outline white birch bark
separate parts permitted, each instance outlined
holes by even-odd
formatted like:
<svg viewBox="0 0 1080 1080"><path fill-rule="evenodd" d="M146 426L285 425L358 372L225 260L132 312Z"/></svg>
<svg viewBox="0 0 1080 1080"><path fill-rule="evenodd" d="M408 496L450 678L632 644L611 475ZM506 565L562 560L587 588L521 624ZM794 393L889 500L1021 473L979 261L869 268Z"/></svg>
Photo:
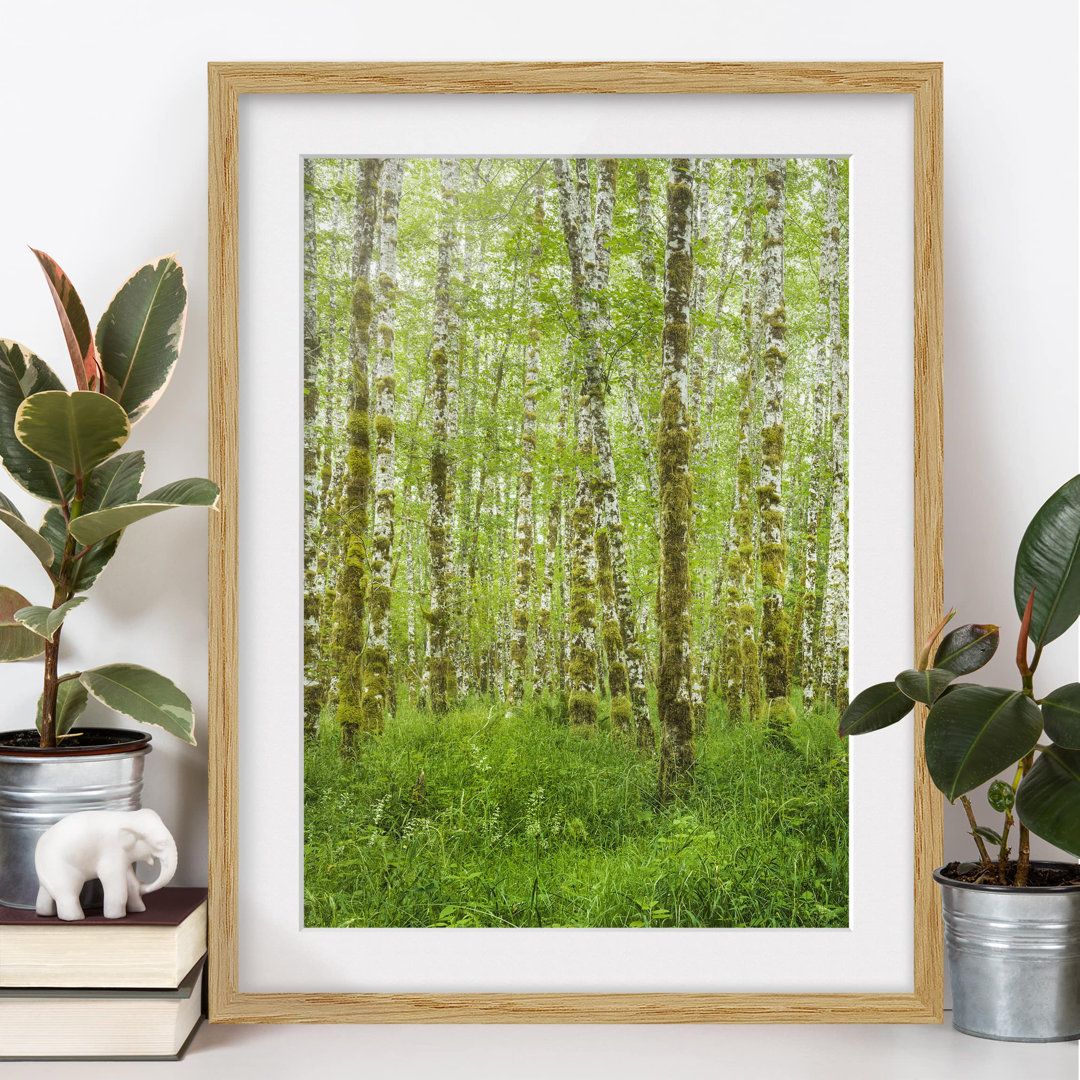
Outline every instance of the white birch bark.
<svg viewBox="0 0 1080 1080"><path fill-rule="evenodd" d="M786 307L784 291L784 226L787 162L785 158L769 158L766 171L766 217L762 259L763 322L764 327L762 384L761 473L757 491L760 527L760 557L762 588L762 636L761 665L770 731L777 733L786 730L790 709L789 700L788 624L784 606L787 567L782 490L782 474L784 459L784 385L786 366Z"/></svg>
<svg viewBox="0 0 1080 1080"><path fill-rule="evenodd" d="M534 526L533 504L534 462L537 438L536 401L540 354L539 343L542 319L541 286L541 271L544 212L544 174L542 167L537 171L534 184L533 237L529 277L529 341L526 350L522 414L521 453L519 471L519 493L515 531L517 553L514 608L512 626L510 703L523 701L528 653L528 624L532 585Z"/></svg>
<svg viewBox="0 0 1080 1080"><path fill-rule="evenodd" d="M309 738L315 735L320 707L318 660L318 601L316 583L317 562L318 484L316 417L318 408L318 387L317 378L320 355L318 331L318 266L315 165L311 158L304 158L304 243L303 247L304 279L303 345L304 355L304 536L303 553L304 591L304 733Z"/></svg>
<svg viewBox="0 0 1080 1080"><path fill-rule="evenodd" d="M710 339L708 361L705 383L705 392L702 446L703 456L708 457L712 452L716 426L713 418L717 400L718 387L727 383L728 377L723 320L727 297L734 277L731 264L731 241L734 221L732 207L735 177L733 163L728 163L728 176L721 213L722 237L719 267L719 282L716 295L715 310L715 323Z"/></svg>
<svg viewBox="0 0 1080 1080"><path fill-rule="evenodd" d="M379 270L377 282L377 299L375 377L375 414L376 454L372 552L370 576L370 630L364 674L363 708L366 728L381 731L391 694L390 608L391 604L395 502L394 460L395 446L395 314L398 288L397 275L398 214L405 164L401 158L390 158L383 164Z"/></svg>
<svg viewBox="0 0 1080 1080"><path fill-rule="evenodd" d="M846 342L842 330L840 305L841 271L839 264L839 236L837 162L831 158L828 163L829 193L826 205L826 229L830 236L829 317L828 351L831 371L830 412L831 436L831 495L828 570L822 616L823 672L821 683L823 691L840 708L846 707L848 646L847 635L848 584L847 579L847 475L848 370Z"/></svg>
<svg viewBox="0 0 1080 1080"><path fill-rule="evenodd" d="M599 350L596 301L593 285L596 264L588 202L589 192L586 162L557 159L553 162L558 184L560 212L571 268L571 286L585 354L584 375L575 410L576 449L575 492L569 535L571 552L570 654L568 675L570 720L574 724L595 725L598 709L596 671L597 664L596 559L594 536L596 518L592 478L596 468L592 399L601 393L597 359ZM583 186L581 166L586 166Z"/></svg>
<svg viewBox="0 0 1080 1080"><path fill-rule="evenodd" d="M344 556L341 561L334 612L333 656L339 675L336 696L342 753L351 753L362 721L363 671L366 644L369 555L367 548L368 510L370 483L369 365L373 300L370 278L376 222L381 199L379 181L382 162L369 158L358 165L358 178L354 208L351 312L349 338L349 385L346 430L346 467L341 499Z"/></svg>
<svg viewBox="0 0 1080 1080"><path fill-rule="evenodd" d="M828 202L831 183L827 180L823 187L825 210L820 248L818 300L815 329L811 431L809 443L812 460L810 465L803 573L804 592L800 624L793 628L798 635L803 704L808 709L819 692L814 661L820 617L816 585L818 574L818 540L825 500L823 449L827 430L826 421L830 374L827 344L829 321L828 297L830 276L835 270L836 253L831 230L828 225Z"/></svg>
<svg viewBox="0 0 1080 1080"><path fill-rule="evenodd" d="M456 206L459 162L445 158L440 163L441 196L440 225L432 348L431 353L433 400L430 464L430 503L428 519L428 544L431 573L431 603L429 617L429 665L430 707L437 716L446 713L452 698L454 674L449 625L452 582L451 526L452 522L451 489L452 451L449 435L451 422L450 377L451 264L454 245L454 211Z"/></svg>
<svg viewBox="0 0 1080 1080"><path fill-rule="evenodd" d="M660 430L659 437L661 529L660 651L658 701L661 735L659 783L659 799L670 799L679 786L691 778L694 770L694 748L691 706L692 656L692 621L690 595L689 539L692 499L690 468L691 440L689 406L690 315L693 278L691 169L689 158L674 158L671 162L668 201Z"/></svg>
<svg viewBox="0 0 1080 1080"><path fill-rule="evenodd" d="M761 696L758 647L755 635L756 614L753 585L754 539L752 534L753 508L751 499L753 475L752 448L750 436L754 393L753 311L754 289L753 229L754 201L758 164L756 160L747 163L744 176L741 265L742 277L741 315L742 319L742 349L739 373L739 433L737 471L733 503L735 510L733 517L734 539L728 564L728 599L725 635L737 636L738 646L729 638L724 650L725 656L724 673L729 720L736 722L741 718L744 702L751 722L759 717Z"/></svg>

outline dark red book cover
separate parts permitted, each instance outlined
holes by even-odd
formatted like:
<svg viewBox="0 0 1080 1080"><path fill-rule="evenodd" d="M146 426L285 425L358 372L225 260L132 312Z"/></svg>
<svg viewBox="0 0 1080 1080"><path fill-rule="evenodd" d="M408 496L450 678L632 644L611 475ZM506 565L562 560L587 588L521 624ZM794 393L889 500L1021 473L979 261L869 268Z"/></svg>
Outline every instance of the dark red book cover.
<svg viewBox="0 0 1080 1080"><path fill-rule="evenodd" d="M100 911L88 910L84 920L73 922L65 922L55 917L38 917L34 910L11 908L0 905L0 926L35 925L78 926L97 925L113 926L128 925L161 926L179 926L207 897L207 889L203 887L168 887L144 896L145 912L132 912L122 919L106 919Z"/></svg>

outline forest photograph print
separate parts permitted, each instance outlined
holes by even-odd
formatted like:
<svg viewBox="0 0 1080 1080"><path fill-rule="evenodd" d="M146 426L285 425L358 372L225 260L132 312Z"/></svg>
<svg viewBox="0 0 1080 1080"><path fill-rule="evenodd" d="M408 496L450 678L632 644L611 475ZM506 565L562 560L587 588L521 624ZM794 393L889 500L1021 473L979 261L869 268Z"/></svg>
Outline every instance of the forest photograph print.
<svg viewBox="0 0 1080 1080"><path fill-rule="evenodd" d="M848 160L841 158L304 158L303 165L303 566L304 926L313 927L835 928L849 926L848 751L836 728L848 694Z"/></svg>

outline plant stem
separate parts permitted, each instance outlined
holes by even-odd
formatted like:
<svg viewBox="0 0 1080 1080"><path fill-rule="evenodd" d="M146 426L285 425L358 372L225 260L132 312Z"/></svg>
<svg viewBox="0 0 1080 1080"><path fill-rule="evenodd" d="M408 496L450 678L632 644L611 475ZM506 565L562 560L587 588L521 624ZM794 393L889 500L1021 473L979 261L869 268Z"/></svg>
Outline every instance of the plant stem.
<svg viewBox="0 0 1080 1080"><path fill-rule="evenodd" d="M998 876L1000 884L1004 885L1007 884L1006 875L1008 852L1008 838L1011 827L1014 822L1011 812L1006 811L1005 823L1001 834L1002 838L1000 847L998 865Z"/></svg>
<svg viewBox="0 0 1080 1080"><path fill-rule="evenodd" d="M1025 887L1028 882L1030 858L1030 833L1021 820L1020 827L1015 885L1019 887ZM1034 750L1021 761L1021 777L1026 776L1034 761Z"/></svg>
<svg viewBox="0 0 1080 1080"><path fill-rule="evenodd" d="M47 641L45 647L45 665L42 710L42 716L39 746L43 748L51 748L56 746L55 716L57 693L57 672L59 649L58 644L59 630L52 640Z"/></svg>
<svg viewBox="0 0 1080 1080"><path fill-rule="evenodd" d="M57 744L56 729L56 707L59 682L58 666L61 626L46 644L44 682L42 700L42 719L39 746L43 748L55 748ZM65 544L60 571L55 583L52 610L56 609L72 597L74 593L71 583L74 565L77 560L75 553L75 538L68 532ZM82 502L81 481L77 493L69 508L65 507L68 522L80 514Z"/></svg>
<svg viewBox="0 0 1080 1080"><path fill-rule="evenodd" d="M971 829L971 834L977 846L982 864L987 867L991 862L989 855L982 837L976 832L977 824L970 801L966 795L962 795L960 798L968 819Z"/></svg>

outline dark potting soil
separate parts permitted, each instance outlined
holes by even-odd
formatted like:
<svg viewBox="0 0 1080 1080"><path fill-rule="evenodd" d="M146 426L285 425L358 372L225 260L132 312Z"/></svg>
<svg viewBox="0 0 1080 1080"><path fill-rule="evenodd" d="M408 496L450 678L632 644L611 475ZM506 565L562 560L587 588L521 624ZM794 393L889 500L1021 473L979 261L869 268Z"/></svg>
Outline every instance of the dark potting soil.
<svg viewBox="0 0 1080 1080"><path fill-rule="evenodd" d="M136 745L145 741L145 733L116 729L89 728L63 737L59 742L55 751L44 750L44 753L56 752L60 753L78 751L102 751L122 745ZM37 750L40 746L40 736L36 730L28 729L0 733L0 753L6 748L18 751Z"/></svg>
<svg viewBox="0 0 1080 1080"><path fill-rule="evenodd" d="M1063 865L1047 866L1032 863L1029 867L1027 887L1052 887L1080 885L1080 866ZM954 880L971 884L990 885L1002 885L999 875L997 862L986 867L978 863L953 861L942 868L942 875ZM1011 861L1006 864L1004 885L1015 886L1017 862Z"/></svg>

